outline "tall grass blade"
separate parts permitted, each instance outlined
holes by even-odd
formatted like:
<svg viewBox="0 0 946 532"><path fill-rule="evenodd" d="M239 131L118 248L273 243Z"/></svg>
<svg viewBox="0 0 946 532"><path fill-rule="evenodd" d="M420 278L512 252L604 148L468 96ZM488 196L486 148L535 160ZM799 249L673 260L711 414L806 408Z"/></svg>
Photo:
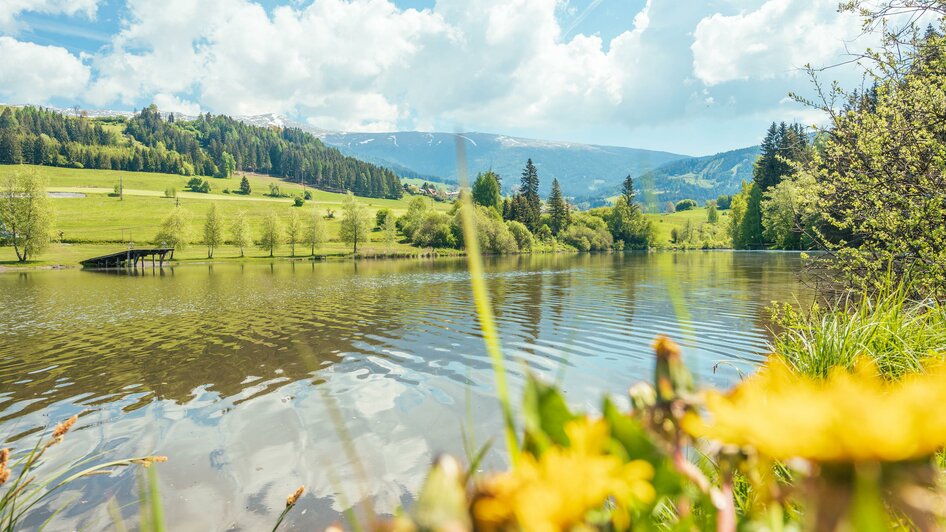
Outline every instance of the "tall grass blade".
<svg viewBox="0 0 946 532"><path fill-rule="evenodd" d="M505 425L505 440L513 465L517 464L519 451L515 425L508 388L504 360L499 337L491 305L483 276L483 265L474 218L474 207L471 196L468 192L460 195L462 199L461 214L466 253L476 311L486 346L493 368L498 398L500 402ZM464 140L458 133L455 137L459 182L462 190L469 190L469 183Z"/></svg>

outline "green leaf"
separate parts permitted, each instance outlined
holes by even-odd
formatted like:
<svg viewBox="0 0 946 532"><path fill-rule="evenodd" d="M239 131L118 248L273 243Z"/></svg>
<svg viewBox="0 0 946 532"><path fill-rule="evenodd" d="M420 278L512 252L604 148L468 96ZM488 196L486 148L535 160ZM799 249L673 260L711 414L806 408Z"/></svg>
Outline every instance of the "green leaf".
<svg viewBox="0 0 946 532"><path fill-rule="evenodd" d="M530 374L525 389L523 403L523 414L525 429L525 436L524 449L536 456L540 456L545 449L552 445L567 447L570 443L564 429L566 424L579 417L570 411L559 389L554 386L543 383L534 376Z"/></svg>

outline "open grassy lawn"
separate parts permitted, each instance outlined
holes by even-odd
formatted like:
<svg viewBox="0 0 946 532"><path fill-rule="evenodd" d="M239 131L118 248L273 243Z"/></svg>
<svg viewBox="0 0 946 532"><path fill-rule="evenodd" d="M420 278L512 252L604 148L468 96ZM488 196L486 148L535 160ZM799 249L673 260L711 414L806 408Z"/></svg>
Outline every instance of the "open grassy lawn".
<svg viewBox="0 0 946 532"><path fill-rule="evenodd" d="M190 215L190 240L196 244L201 240L204 217L211 204L216 204L227 225L239 212L243 212L249 221L252 232L256 231L263 216L273 211L285 219L292 210L304 217L316 210L324 216L329 210L335 211L335 220L325 220L326 236L330 243L320 253L339 253L345 250L338 240L340 209L344 195L309 188L314 198L301 207L294 207L292 198L273 198L265 195L271 183L277 183L285 194L302 196L302 186L267 176L248 174L252 195L222 194L223 188L238 189L241 175L225 179L207 178L212 188L210 194L182 191L189 178L170 174L102 170L86 170L32 166L49 181L49 192L79 193L85 197L55 197L51 199L55 212L54 235L68 244L56 245L39 258L50 264L72 264L95 255L118 251L127 241L141 247L149 245L158 231L162 219L179 203ZM406 211L412 197L406 196L398 200L358 198L373 216L378 209L389 208L398 216ZM124 200L110 195L120 176L124 187ZM12 249L0 248L0 263L16 259ZM164 190L170 187L177 188L177 198L164 198ZM0 166L0 178L19 167ZM433 202L434 209L449 210L450 204ZM187 259L200 247L195 246L180 257ZM406 245L401 251L412 249ZM78 248L69 244L81 244Z"/></svg>
<svg viewBox="0 0 946 532"><path fill-rule="evenodd" d="M649 219L653 220L656 225L658 232L658 236L661 242L671 242L671 229L676 228L681 232L684 228L689 220L692 224L692 228L697 228L707 221L707 215L706 208L699 208L667 214L645 214ZM729 210L718 210L719 220L717 223L725 228L729 222Z"/></svg>

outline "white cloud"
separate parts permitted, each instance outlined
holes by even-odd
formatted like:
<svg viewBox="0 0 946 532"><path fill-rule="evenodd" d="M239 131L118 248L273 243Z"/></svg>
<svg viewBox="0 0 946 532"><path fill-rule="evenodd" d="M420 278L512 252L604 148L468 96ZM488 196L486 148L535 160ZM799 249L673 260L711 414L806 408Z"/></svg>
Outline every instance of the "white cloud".
<svg viewBox="0 0 946 532"><path fill-rule="evenodd" d="M106 47L87 56L93 79L81 95L90 106L131 108L154 102L164 109L191 114L195 109L228 114L280 113L326 129L368 131L423 128L450 129L461 127L524 133L545 137L575 137L574 131L613 131L764 114L780 120L788 106L778 104L788 91L807 87L794 69L806 63L832 63L844 49L842 40L858 34L857 20L835 13L836 0L731 0L716 3L729 11L713 14L709 7L681 9L679 1L647 0L638 12L628 12L618 25L626 30L607 41L599 35L571 34L558 23L562 12L573 8L561 0L438 0L432 9L400 9L390 0L326 0L294 2L268 10L254 0L127 0L121 29ZM93 14L98 0L1 0L0 14L24 11L10 5L70 6L74 13Z"/></svg>
<svg viewBox="0 0 946 532"><path fill-rule="evenodd" d="M7 36L0 36L0 98L8 102L41 104L58 97L74 101L84 90L90 77L90 69L64 48L52 46L43 46L27 42L22 42Z"/></svg>
<svg viewBox="0 0 946 532"><path fill-rule="evenodd" d="M14 33L20 28L17 19L18 15L25 12L34 12L55 15L66 15L71 16L82 14L89 18L94 18L100 0L1 0L0 5L0 33Z"/></svg>
<svg viewBox="0 0 946 532"><path fill-rule="evenodd" d="M837 13L838 0L768 0L757 9L729 16L718 13L701 20L696 27L692 46L694 75L708 86L735 80L764 79L794 75L805 65L824 66L836 60L845 53L845 44L857 38L861 32L859 17L850 13Z"/></svg>
<svg viewBox="0 0 946 532"><path fill-rule="evenodd" d="M182 99L174 95L163 93L159 93L153 99L153 103L161 110L167 112L179 113L191 116L195 116L201 113L201 107L197 103Z"/></svg>

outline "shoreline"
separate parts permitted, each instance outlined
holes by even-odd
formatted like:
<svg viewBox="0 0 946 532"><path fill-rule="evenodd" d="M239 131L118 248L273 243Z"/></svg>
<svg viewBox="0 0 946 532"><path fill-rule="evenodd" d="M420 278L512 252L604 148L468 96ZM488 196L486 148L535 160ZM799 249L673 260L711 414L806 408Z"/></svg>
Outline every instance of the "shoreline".
<svg viewBox="0 0 946 532"><path fill-rule="evenodd" d="M217 256L211 259L204 256L188 256L164 262L166 267L189 265L266 262L339 262L343 261L459 258L467 256L464 250L442 249L429 248L423 249L402 247L401 249L389 251L380 251L370 248L365 252L356 253L341 251L328 251L311 255L278 255L272 256L247 254L243 256ZM698 252L717 252L721 251L738 252L813 253L812 251L792 250L743 250L728 248L691 249L670 247L645 250L581 252L571 248L561 249L548 249L512 254L518 255L579 254L657 253L662 252L681 253ZM36 271L84 269L79 262L44 263L40 261L21 264L14 261L0 262L0 274ZM64 244L71 248L106 246L98 243L84 243L82 244ZM193 246L177 252L189 254L198 248ZM124 269L107 269L97 268L89 271L115 271Z"/></svg>

